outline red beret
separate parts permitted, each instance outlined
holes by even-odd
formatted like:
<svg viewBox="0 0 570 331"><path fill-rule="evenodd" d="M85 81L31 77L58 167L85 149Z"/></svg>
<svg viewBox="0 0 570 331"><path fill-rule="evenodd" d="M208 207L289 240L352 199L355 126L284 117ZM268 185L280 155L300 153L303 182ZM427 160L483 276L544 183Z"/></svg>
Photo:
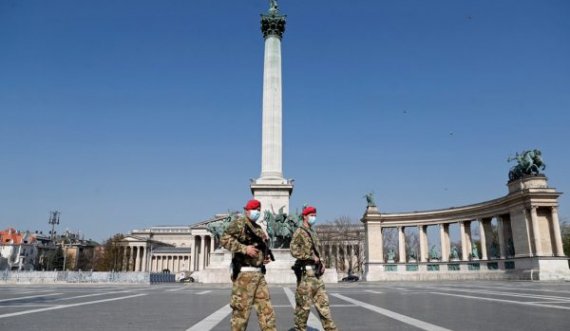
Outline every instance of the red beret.
<svg viewBox="0 0 570 331"><path fill-rule="evenodd" d="M262 206L261 205L260 201L253 199L248 201L244 208L246 210L253 210L258 209Z"/></svg>
<svg viewBox="0 0 570 331"><path fill-rule="evenodd" d="M311 206L308 206L304 208L302 212L302 215L305 216L309 214L315 213L317 212L315 207Z"/></svg>

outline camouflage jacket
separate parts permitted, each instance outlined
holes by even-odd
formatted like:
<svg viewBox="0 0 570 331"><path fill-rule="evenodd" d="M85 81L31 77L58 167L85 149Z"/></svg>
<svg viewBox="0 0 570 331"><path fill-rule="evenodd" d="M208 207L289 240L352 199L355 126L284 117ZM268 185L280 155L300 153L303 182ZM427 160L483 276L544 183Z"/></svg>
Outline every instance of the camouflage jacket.
<svg viewBox="0 0 570 331"><path fill-rule="evenodd" d="M319 245L319 241L316 232L310 227L306 227L302 224L295 232L291 240L290 247L291 255L297 259L302 260L314 260L315 254L313 251L313 242L315 247L320 257L320 253L318 250Z"/></svg>
<svg viewBox="0 0 570 331"><path fill-rule="evenodd" d="M255 257L250 257L246 255L246 251L247 243L252 241L245 228L250 224L251 227L258 236L262 238L267 238L267 236L261 227L254 222L250 222L245 216L232 222L225 231L220 240L221 245L233 253L241 254L245 265L255 266L259 266L263 265L264 258L263 252L261 252Z"/></svg>

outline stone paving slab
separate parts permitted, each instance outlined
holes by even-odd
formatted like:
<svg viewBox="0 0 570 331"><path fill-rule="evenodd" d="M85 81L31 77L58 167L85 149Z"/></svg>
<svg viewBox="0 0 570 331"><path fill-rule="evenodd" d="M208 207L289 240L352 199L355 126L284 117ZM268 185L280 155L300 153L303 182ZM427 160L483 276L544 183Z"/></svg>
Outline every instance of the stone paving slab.
<svg viewBox="0 0 570 331"><path fill-rule="evenodd" d="M435 331L458 330L567 330L570 323L570 282L551 282L464 281L460 282L407 282L373 283L365 282L332 284L327 286L334 318L340 330L426 330ZM94 286L34 285L0 286L0 330L7 330L185 330L228 330L231 310L228 305L231 287L225 285L181 284L168 285ZM271 286L270 290L275 308L279 330L289 330L293 325L293 300L294 286ZM322 330L314 310L309 321L310 330ZM256 314L252 312L248 330L259 330Z"/></svg>

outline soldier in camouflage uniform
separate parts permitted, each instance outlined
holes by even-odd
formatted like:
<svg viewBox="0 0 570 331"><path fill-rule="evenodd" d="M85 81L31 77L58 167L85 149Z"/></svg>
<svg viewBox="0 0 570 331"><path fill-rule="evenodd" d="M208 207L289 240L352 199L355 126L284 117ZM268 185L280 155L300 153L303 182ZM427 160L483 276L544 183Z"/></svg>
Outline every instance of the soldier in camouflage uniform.
<svg viewBox="0 0 570 331"><path fill-rule="evenodd" d="M316 221L316 207L308 206L303 209L303 223L294 233L291 241L290 248L292 256L297 259L296 265L302 265L302 276L298 282L295 296L296 304L294 320L295 324L295 330L300 331L305 331L307 327L307 322L310 311L311 303L314 303L319 315L322 325L325 330L338 330L332 318L329 305L329 300L325 288L324 281L318 275L324 273L324 265L320 262L319 243L316 231L312 230L312 226Z"/></svg>
<svg viewBox="0 0 570 331"><path fill-rule="evenodd" d="M250 237L252 233L267 241L268 236L256 222L260 215L261 206L258 200L250 200L244 208L245 216L236 220L230 224L220 239L222 246L235 254L232 263L236 263L237 258L242 267L236 278L232 278L233 285L230 305L232 309L231 326L231 331L246 330L252 304L257 312L260 330L276 330L276 323L274 310L271 304L269 290L262 271L262 267L271 260L264 253L253 245L246 243L252 243Z"/></svg>

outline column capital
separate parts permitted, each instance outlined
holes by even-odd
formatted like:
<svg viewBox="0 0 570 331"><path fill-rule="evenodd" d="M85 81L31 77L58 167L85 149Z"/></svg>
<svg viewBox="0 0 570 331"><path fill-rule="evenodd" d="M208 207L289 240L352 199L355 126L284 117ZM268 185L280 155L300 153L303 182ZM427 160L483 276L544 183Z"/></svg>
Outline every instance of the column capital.
<svg viewBox="0 0 570 331"><path fill-rule="evenodd" d="M265 39L271 36L275 36L281 39L285 30L286 19L286 15L282 15L277 11L271 11L266 14L261 14L261 30Z"/></svg>

